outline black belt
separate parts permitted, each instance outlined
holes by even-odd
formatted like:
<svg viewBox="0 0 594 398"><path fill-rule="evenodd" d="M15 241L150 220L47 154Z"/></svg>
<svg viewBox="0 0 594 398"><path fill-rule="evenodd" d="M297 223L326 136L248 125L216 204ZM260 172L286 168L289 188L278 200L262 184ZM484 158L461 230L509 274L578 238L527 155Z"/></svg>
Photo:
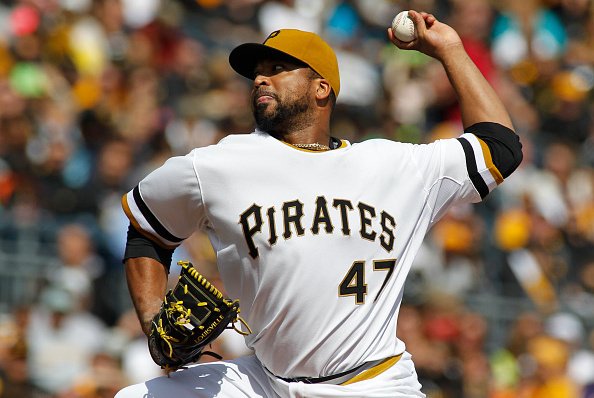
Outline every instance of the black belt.
<svg viewBox="0 0 594 398"><path fill-rule="evenodd" d="M287 382L302 382L306 384L314 384L321 383L329 381L343 377L355 372L366 364L364 363L354 368L337 374L321 377L314 378L312 377L303 377L287 378L274 375L277 378Z"/></svg>

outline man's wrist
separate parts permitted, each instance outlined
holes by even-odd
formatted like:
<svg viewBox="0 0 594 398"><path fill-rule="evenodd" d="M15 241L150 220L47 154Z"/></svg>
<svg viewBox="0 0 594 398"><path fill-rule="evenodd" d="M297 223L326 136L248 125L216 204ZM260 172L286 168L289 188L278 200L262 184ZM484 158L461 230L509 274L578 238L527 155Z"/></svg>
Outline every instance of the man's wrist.
<svg viewBox="0 0 594 398"><path fill-rule="evenodd" d="M459 62L460 60L469 57L462 43L456 43L445 46L441 50L437 52L437 59L445 65L449 63L455 62Z"/></svg>
<svg viewBox="0 0 594 398"><path fill-rule="evenodd" d="M150 318L141 320L140 323L141 323L141 327L146 336L149 336L151 332L153 317Z"/></svg>

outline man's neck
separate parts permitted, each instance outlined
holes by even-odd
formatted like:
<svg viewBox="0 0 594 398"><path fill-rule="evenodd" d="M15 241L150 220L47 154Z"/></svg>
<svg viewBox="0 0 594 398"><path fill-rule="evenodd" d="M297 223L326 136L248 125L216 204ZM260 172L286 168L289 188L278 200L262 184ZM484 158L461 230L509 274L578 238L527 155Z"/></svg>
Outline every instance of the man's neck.
<svg viewBox="0 0 594 398"><path fill-rule="evenodd" d="M328 146L330 145L330 138L329 129L315 129L310 127L303 129L294 130L287 132L270 134L280 140L293 145L298 144L320 144Z"/></svg>

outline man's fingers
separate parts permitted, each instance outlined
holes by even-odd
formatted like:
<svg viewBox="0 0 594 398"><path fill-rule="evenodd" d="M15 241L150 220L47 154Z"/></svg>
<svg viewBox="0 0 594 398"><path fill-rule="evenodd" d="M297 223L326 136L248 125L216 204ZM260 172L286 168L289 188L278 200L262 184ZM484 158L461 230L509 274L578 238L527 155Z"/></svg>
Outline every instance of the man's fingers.
<svg viewBox="0 0 594 398"><path fill-rule="evenodd" d="M432 14L424 12L420 12L421 15L425 21L426 26L429 27L434 24L437 20L437 18Z"/></svg>
<svg viewBox="0 0 594 398"><path fill-rule="evenodd" d="M393 33L392 28L387 28L387 32L389 40L393 42L395 41L395 37Z"/></svg>
<svg viewBox="0 0 594 398"><path fill-rule="evenodd" d="M437 20L437 18L435 18L435 15L424 12L425 13L422 13L424 20L425 18L425 23L429 26L433 25Z"/></svg>
<svg viewBox="0 0 594 398"><path fill-rule="evenodd" d="M409 10L408 13L409 18L413 21L415 28L418 37L422 36L426 30L425 20L422 14L413 10Z"/></svg>
<svg viewBox="0 0 594 398"><path fill-rule="evenodd" d="M410 42L405 42L401 41L397 38L395 36L392 30L392 28L387 28L387 32L389 40L400 49L412 49L416 40L414 40Z"/></svg>

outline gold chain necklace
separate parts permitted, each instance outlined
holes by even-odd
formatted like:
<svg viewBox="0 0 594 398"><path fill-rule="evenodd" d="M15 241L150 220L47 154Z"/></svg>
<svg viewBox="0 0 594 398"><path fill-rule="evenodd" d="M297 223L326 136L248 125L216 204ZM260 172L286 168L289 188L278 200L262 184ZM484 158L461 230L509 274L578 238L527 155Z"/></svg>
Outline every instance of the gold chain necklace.
<svg viewBox="0 0 594 398"><path fill-rule="evenodd" d="M330 147L319 143L309 143L305 144L290 144L298 148L310 150L315 151L327 151L331 149Z"/></svg>

